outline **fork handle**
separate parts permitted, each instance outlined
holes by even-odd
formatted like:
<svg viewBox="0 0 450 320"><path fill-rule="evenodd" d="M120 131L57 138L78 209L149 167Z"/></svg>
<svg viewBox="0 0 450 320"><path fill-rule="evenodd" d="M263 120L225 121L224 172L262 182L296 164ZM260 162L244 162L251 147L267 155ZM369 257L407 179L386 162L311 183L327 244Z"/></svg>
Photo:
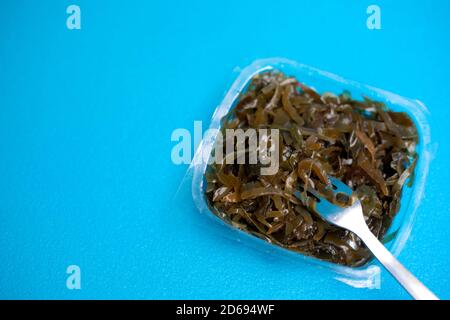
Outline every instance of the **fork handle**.
<svg viewBox="0 0 450 320"><path fill-rule="evenodd" d="M407 291L415 300L439 300L437 296L435 295L424 285L410 272L398 261L372 233L367 226L357 234L359 236L374 255L393 276Z"/></svg>

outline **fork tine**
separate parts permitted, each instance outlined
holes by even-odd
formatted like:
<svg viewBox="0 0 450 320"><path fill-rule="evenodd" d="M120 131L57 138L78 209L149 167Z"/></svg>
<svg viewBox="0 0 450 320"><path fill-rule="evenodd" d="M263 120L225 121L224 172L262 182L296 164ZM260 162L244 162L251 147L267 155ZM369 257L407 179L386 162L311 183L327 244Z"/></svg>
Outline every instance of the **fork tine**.
<svg viewBox="0 0 450 320"><path fill-rule="evenodd" d="M299 199L302 201L304 201L308 199L308 195L305 199L304 194L304 192L305 190L303 186L300 186L297 191L294 192L294 195ZM316 198L320 200L322 198L320 194L312 188L308 188L307 192L311 194ZM313 201L317 202L316 200Z"/></svg>
<svg viewBox="0 0 450 320"><path fill-rule="evenodd" d="M327 199L316 190L313 188L309 187L307 190L307 192L314 196L319 202L323 201L328 203L331 204ZM296 191L295 195L301 200L304 200L303 192L305 191L304 186L302 186L301 185L300 190ZM317 202L316 200L313 201Z"/></svg>
<svg viewBox="0 0 450 320"><path fill-rule="evenodd" d="M308 190L307 191L317 198L319 199L323 198L322 197L316 190L312 188L308 188Z"/></svg>
<svg viewBox="0 0 450 320"><path fill-rule="evenodd" d="M344 193L350 196L352 195L353 191L353 190L344 183L338 179L333 177L329 177L329 178L332 183L337 189L339 192Z"/></svg>
<svg viewBox="0 0 450 320"><path fill-rule="evenodd" d="M304 198L302 194L303 193L298 190L297 190L292 194L295 194L293 195L302 201L304 200Z"/></svg>

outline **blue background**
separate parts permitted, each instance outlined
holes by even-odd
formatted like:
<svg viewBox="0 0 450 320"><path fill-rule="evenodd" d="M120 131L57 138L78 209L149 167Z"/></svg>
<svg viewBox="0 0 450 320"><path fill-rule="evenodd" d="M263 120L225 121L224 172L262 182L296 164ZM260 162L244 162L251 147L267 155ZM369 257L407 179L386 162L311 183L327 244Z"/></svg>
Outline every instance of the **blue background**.
<svg viewBox="0 0 450 320"><path fill-rule="evenodd" d="M411 236L399 259L442 298L450 298L450 245L449 166L450 72L450 1L323 1L117 1L2 1L0 8L0 298L257 298L318 299L401 299L409 297L384 270L380 290L355 289L324 275L323 271L305 264L273 259L238 243L215 235L216 226L204 227L188 197L180 210L171 209L173 195L187 168L171 163L171 133L176 128L193 129L193 120L203 120L206 127L214 109L237 74L234 67L244 67L259 58L281 56L423 101L431 112L432 140L438 147ZM382 9L382 30L369 31L366 27L366 8L374 2ZM66 267L72 264L80 265L82 272L82 290L66 289ZM66 29L66 7L71 4L80 5L82 14L82 30Z"/></svg>

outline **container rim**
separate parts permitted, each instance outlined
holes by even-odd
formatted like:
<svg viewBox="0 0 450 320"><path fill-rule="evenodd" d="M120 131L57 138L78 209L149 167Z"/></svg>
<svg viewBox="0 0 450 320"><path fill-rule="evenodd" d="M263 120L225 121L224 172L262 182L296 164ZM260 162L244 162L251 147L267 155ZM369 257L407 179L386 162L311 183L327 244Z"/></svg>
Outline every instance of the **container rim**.
<svg viewBox="0 0 450 320"><path fill-rule="evenodd" d="M239 74L232 84L222 101L214 111L209 128L215 130L220 128L222 118L226 116L251 79L257 74L271 70L282 70L288 68L311 77L322 78L348 88L350 92L354 91L363 92L378 100L382 100L391 106L406 112L410 115L418 128L419 136L419 142L416 148L418 156L415 172L420 172L420 177L416 177L411 188L407 203L403 203L406 185L403 188L400 209L385 236L389 233L398 218L403 220L397 230L397 234L391 242L389 249L397 257L405 246L411 232L417 211L423 196L430 163L434 156L436 149L431 140L431 130L429 124L430 113L424 104L418 100L406 98L394 93L355 81L346 79L340 76L284 58L268 58L257 60L241 70ZM287 249L273 245L244 231L234 228L212 213L208 206L203 192L204 182L203 178L208 163L204 159L204 155L210 155L215 141L215 136L210 136L201 141L195 153L188 170L192 175L192 196L195 204L200 212L207 212L215 219L236 231L237 238L251 239L264 244L266 249L271 248L288 256L293 255L310 264L318 265L329 269L334 272L334 278L351 286L359 288L379 288L381 269L373 259L360 267L351 267L339 265L316 258L293 252Z"/></svg>

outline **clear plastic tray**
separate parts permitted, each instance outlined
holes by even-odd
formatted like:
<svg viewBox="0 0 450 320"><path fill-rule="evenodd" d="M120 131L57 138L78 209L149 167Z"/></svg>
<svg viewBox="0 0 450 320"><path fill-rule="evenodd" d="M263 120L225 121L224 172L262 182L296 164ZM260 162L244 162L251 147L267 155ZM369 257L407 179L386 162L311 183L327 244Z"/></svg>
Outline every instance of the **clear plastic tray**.
<svg viewBox="0 0 450 320"><path fill-rule="evenodd" d="M242 70L234 82L221 103L216 109L211 120L209 129L220 129L221 120L235 104L240 93L244 91L254 75L273 69L279 70L290 76L294 76L301 82L315 89L319 92L332 92L337 94L345 90L351 92L353 98L360 99L364 96L384 102L390 110L406 112L414 121L419 131L419 143L417 147L418 161L415 171L421 173L415 175L415 179L411 187L404 186L401 201L401 207L385 236L390 241L385 244L394 255L398 255L404 246L410 234L416 213L422 199L430 161L433 157L429 124L429 113L425 106L419 101L405 98L395 94L353 81L347 80L333 74L282 58L272 58L256 61ZM329 270L334 278L355 287L366 288L379 288L381 270L378 263L372 260L363 266L355 268L338 265L290 251L267 242L240 230L234 228L220 219L210 211L204 191L205 186L204 175L207 165L207 158L210 154L216 137L211 135L204 138L197 149L187 175L191 181L193 199L199 211L208 214L213 220L224 225L222 235L252 246L258 250L263 250L265 254L286 256L296 258L299 263L313 265ZM235 231L226 230L228 227Z"/></svg>

